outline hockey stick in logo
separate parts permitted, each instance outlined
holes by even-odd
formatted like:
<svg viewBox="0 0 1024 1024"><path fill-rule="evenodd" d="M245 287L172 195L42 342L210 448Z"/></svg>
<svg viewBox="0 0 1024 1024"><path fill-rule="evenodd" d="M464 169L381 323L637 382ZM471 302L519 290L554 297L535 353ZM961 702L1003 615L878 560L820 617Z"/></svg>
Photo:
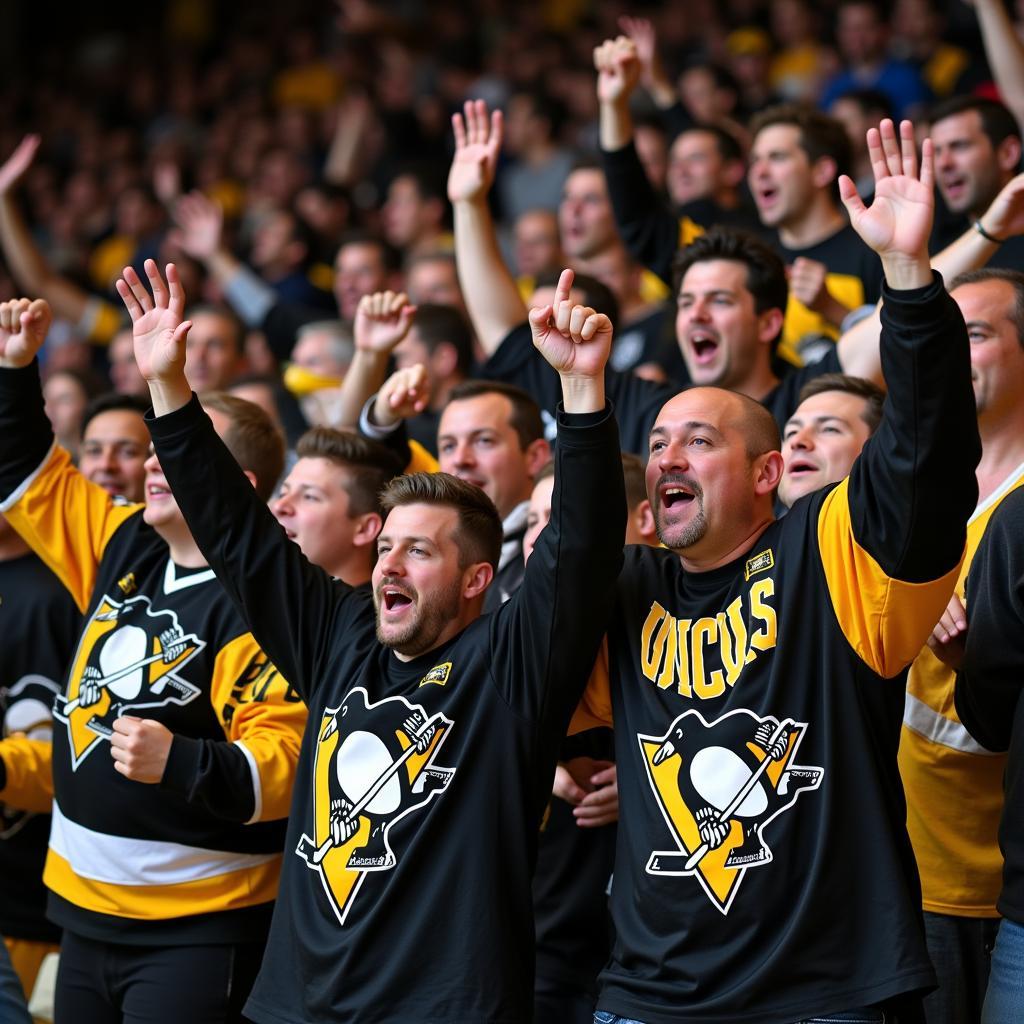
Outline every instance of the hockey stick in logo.
<svg viewBox="0 0 1024 1024"><path fill-rule="evenodd" d="M104 677L93 681L100 689L104 689L123 678L151 664L164 659L164 652L156 654L140 659L111 673ZM198 639L193 633L176 638L175 645L194 645L198 643ZM62 714L67 715L81 706L81 699L77 697L72 700L66 702L62 710ZM164 678L157 681L151 688L153 693L159 695L166 686L168 679Z"/></svg>
<svg viewBox="0 0 1024 1024"><path fill-rule="evenodd" d="M765 746L765 757L726 807L717 816L718 823L723 824L730 820L737 809L752 791L774 760L768 751L774 744L780 740L788 727L792 723L790 719L784 719L779 724ZM692 871L710 850L710 844L704 841L688 858L684 866L684 871Z"/></svg>
<svg viewBox="0 0 1024 1024"><path fill-rule="evenodd" d="M364 794L349 811L346 816L348 822L352 823L387 783L416 751L416 743L426 736L436 723L443 721L443 716L439 712L426 721L417 732L410 736L410 745L381 773ZM296 851L312 867L318 866L335 843L332 835L328 835L319 847L315 846L314 840L304 834L301 838ZM333 718L321 738L321 743L337 730L337 719Z"/></svg>

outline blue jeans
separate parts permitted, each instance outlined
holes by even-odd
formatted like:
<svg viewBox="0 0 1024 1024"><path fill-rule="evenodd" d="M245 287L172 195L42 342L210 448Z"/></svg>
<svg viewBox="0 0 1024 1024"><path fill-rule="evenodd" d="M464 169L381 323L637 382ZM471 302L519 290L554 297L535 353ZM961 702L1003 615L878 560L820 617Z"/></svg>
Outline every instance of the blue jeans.
<svg viewBox="0 0 1024 1024"><path fill-rule="evenodd" d="M999 929L992 955L989 982L982 1013L982 1024L1018 1024L1024 1017L1024 926L1005 918Z"/></svg>
<svg viewBox="0 0 1024 1024"><path fill-rule="evenodd" d="M7 1024L32 1024L28 1011L20 982L12 967L6 946L0 937L0 1020Z"/></svg>

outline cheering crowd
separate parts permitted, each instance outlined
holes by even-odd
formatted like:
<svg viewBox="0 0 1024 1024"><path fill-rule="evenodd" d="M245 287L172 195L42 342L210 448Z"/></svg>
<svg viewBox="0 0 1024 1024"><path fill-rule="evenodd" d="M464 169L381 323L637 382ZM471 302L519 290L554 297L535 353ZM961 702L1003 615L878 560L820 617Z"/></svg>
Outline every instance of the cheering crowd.
<svg viewBox="0 0 1024 1024"><path fill-rule="evenodd" d="M456 7L394 9L350 0L319 25L268 19L286 45L273 57L254 14L221 44L178 21L185 61L111 83L109 73L19 97L0 174L0 933L0 1019L19 1023L428 1021L610 1024L1019 1021L1024 1015L1024 847L1018 694L1024 681L1024 44L1000 0L953 12L921 0L845 0L820 11L799 0L670 5L645 17L564 5L511 11L496 3L474 27ZM953 14L979 33L979 47L947 28Z"/></svg>

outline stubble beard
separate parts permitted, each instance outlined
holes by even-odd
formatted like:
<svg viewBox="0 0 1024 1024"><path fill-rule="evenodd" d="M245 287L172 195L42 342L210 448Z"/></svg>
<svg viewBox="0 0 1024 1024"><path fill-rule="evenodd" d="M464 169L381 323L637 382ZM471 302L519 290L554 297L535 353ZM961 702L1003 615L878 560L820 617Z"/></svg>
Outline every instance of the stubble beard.
<svg viewBox="0 0 1024 1024"><path fill-rule="evenodd" d="M419 593L414 595L415 610L405 625L385 631L380 618L381 598L375 600L376 632L378 642L406 657L415 657L428 651L436 645L437 639L449 622L458 617L461 601L461 582L457 580L430 598L423 606L419 604Z"/></svg>
<svg viewBox="0 0 1024 1024"><path fill-rule="evenodd" d="M663 510L660 494L660 487L664 480L659 481L659 489L655 495L655 525L659 541L667 548L674 551L685 550L702 540L707 531L707 522L703 500L703 492L698 483L687 477L679 477L678 482L690 488L694 494L693 500L696 504L696 511L690 521L681 527L671 527L663 522Z"/></svg>

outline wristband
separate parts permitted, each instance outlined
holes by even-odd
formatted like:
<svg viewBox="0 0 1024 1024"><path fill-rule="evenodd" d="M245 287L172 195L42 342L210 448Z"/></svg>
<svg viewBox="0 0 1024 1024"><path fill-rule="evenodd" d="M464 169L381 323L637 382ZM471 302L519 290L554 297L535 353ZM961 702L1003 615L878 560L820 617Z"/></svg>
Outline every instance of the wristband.
<svg viewBox="0 0 1024 1024"><path fill-rule="evenodd" d="M988 232L984 227L980 219L979 219L974 222L974 229L985 239L995 244L1004 244L1005 239L995 237Z"/></svg>

